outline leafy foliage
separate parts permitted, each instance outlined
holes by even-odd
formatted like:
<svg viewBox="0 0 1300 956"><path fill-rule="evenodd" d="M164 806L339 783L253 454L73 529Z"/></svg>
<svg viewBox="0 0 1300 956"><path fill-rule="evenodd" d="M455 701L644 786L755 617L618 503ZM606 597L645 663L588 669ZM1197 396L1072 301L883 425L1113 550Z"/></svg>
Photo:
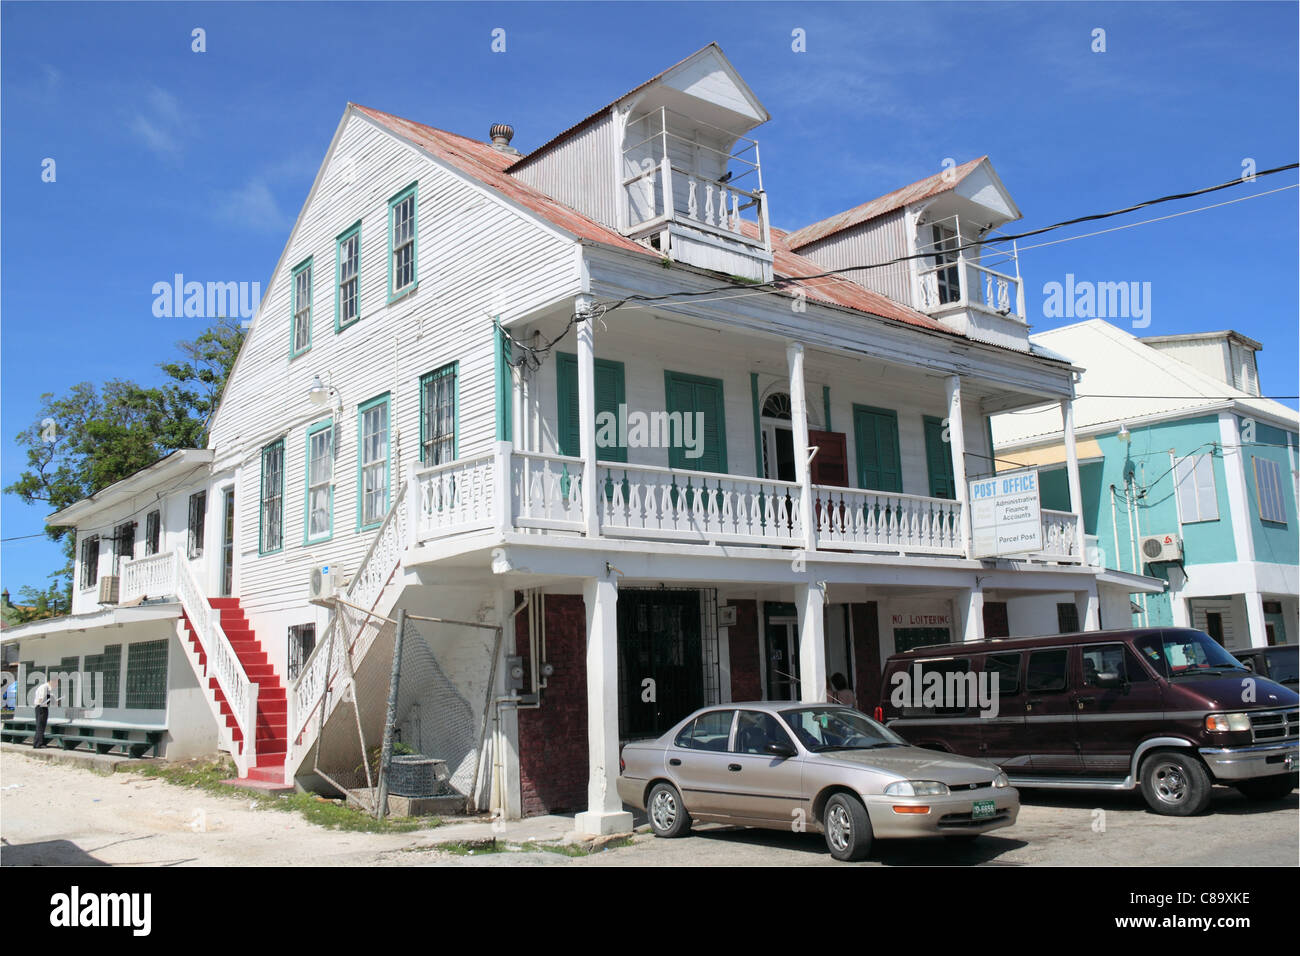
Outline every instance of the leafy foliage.
<svg viewBox="0 0 1300 956"><path fill-rule="evenodd" d="M160 386L146 387L126 379L112 379L99 386L89 382L78 383L61 396L44 393L34 423L15 437L16 443L25 450L27 466L16 481L4 489L28 504L43 504L57 512L150 465L174 450L206 445L207 428L245 335L235 320L223 319L191 341L177 343L181 359L159 364L169 381ZM50 576L58 582L51 592L41 592L51 599L53 590L61 590L70 603L74 543L68 528L45 527L51 540L64 540L67 565Z"/></svg>

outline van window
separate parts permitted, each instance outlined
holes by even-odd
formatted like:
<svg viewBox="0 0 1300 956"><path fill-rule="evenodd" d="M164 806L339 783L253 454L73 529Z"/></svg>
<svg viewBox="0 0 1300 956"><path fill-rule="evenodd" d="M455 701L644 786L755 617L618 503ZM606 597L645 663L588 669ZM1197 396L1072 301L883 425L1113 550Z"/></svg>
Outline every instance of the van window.
<svg viewBox="0 0 1300 956"><path fill-rule="evenodd" d="M978 706L978 688L967 657L936 660L918 661L909 669L903 672L908 678L902 710L904 716L955 715ZM929 675L938 674L938 681ZM899 691L896 687L891 690L891 694Z"/></svg>
<svg viewBox="0 0 1300 956"><path fill-rule="evenodd" d="M1082 648L1082 663L1083 687L1096 687L1098 674L1115 674L1122 680L1127 680L1124 654L1126 649L1123 644L1088 645Z"/></svg>
<svg viewBox="0 0 1300 956"><path fill-rule="evenodd" d="M712 711L702 715L685 727L678 735L675 741L676 746L683 748L719 752L727 751L734 710Z"/></svg>
<svg viewBox="0 0 1300 956"><path fill-rule="evenodd" d="M1068 647L1035 651L1030 653L1026 679L1026 689L1028 693L1049 693L1065 691L1067 684Z"/></svg>
<svg viewBox="0 0 1300 956"><path fill-rule="evenodd" d="M1195 630L1172 630L1154 632L1134 640L1134 645L1157 673L1168 679L1201 674L1215 675L1217 671L1242 669L1240 664L1209 636Z"/></svg>
<svg viewBox="0 0 1300 956"><path fill-rule="evenodd" d="M1020 677L1021 653L988 655L984 660L984 670L996 676L999 697L1014 696L1020 692Z"/></svg>

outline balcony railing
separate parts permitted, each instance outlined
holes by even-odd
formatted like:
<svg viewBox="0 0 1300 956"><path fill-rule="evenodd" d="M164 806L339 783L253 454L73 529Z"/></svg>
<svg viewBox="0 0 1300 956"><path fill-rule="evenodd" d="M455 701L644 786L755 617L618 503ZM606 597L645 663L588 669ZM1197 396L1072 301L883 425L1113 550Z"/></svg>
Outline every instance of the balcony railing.
<svg viewBox="0 0 1300 956"><path fill-rule="evenodd" d="M962 554L963 546L960 503L952 500L827 486L814 486L819 541L829 547L863 550L882 550L957 555Z"/></svg>
<svg viewBox="0 0 1300 956"><path fill-rule="evenodd" d="M971 308L1024 320L1025 315L1023 283L1019 274L1017 249L1013 240L1009 249L984 246L974 250L960 250L960 244L969 242L960 238L960 223L955 216L940 223L925 224L950 227L947 238L918 246L918 252L932 256L918 271L920 309L925 312L958 311ZM995 232L984 238L996 238Z"/></svg>
<svg viewBox="0 0 1300 956"><path fill-rule="evenodd" d="M770 252L769 228L757 141L660 108L628 122L628 144L623 147L623 191L629 235L641 235L672 221ZM689 138L681 132L687 128L698 131ZM729 145L727 149L718 148L708 141Z"/></svg>
<svg viewBox="0 0 1300 956"><path fill-rule="evenodd" d="M123 563L119 599L124 603L138 598L157 599L177 596L176 566L172 552L164 552Z"/></svg>

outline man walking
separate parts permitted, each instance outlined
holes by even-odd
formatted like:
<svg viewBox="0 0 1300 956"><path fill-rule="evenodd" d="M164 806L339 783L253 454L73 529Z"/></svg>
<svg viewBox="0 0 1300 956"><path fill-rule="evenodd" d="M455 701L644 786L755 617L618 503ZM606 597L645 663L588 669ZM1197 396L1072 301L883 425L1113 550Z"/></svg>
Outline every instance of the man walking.
<svg viewBox="0 0 1300 956"><path fill-rule="evenodd" d="M33 702L34 706L36 727L33 745L33 749L42 749L46 747L45 732L48 719L50 705L53 699L53 688L46 674L41 683L36 689Z"/></svg>

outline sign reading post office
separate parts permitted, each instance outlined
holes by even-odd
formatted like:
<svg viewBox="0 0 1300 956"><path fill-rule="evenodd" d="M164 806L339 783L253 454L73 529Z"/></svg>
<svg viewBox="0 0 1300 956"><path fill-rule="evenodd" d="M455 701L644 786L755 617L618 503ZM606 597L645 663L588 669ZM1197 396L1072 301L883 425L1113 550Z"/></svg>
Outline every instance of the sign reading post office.
<svg viewBox="0 0 1300 956"><path fill-rule="evenodd" d="M996 557L1040 551L1042 547L1042 532L1039 475L1036 467L1000 474L991 478L976 480L969 482L969 497L972 525L972 546L975 557Z"/></svg>

